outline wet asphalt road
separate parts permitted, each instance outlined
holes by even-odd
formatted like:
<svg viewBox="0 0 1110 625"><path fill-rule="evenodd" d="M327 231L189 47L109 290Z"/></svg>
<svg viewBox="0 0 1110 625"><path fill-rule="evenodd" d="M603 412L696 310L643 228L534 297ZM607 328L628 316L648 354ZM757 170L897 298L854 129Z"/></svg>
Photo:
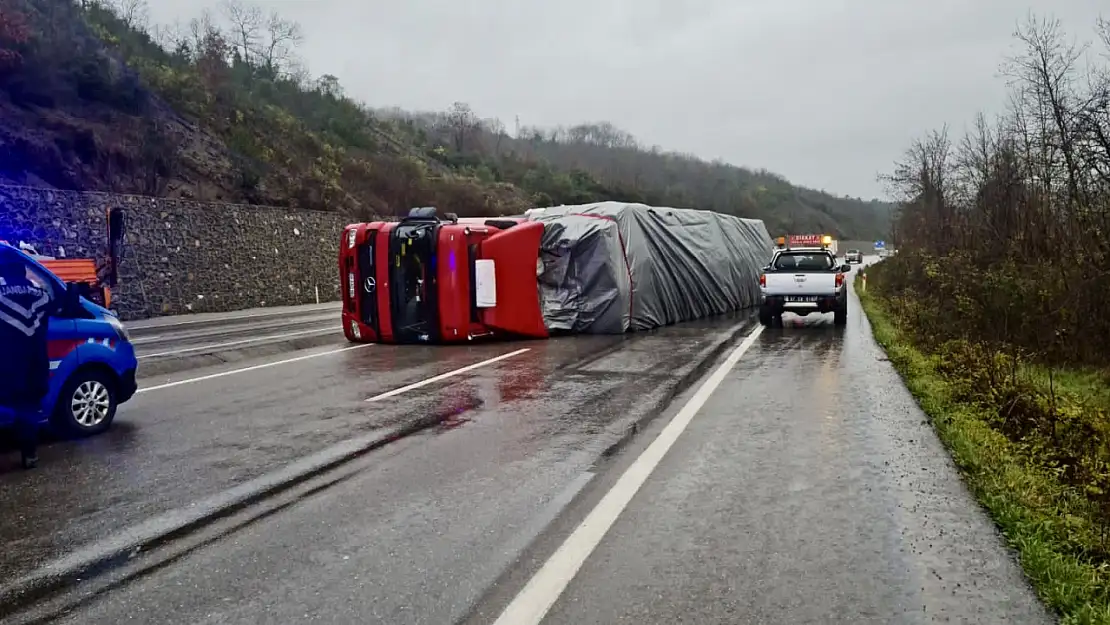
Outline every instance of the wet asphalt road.
<svg viewBox="0 0 1110 625"><path fill-rule="evenodd" d="M140 375L147 377L171 374L197 368L238 362L336 343L342 340L342 331L337 320L340 308L335 303L220 314L205 314L182 318L178 317L160 318L129 324L140 365Z"/></svg>
<svg viewBox="0 0 1110 625"><path fill-rule="evenodd" d="M567 487L598 454L596 445L611 444L618 433L605 433L646 411L661 409L683 369L692 368L696 354L721 332L752 324L747 316L678 326L656 334L633 337L579 337L541 342L476 345L471 347L349 346L346 342L284 355L306 360L241 372L246 363L143 380L144 392L122 407L115 426L105 435L84 441L52 443L41 451L41 471L0 473L0 496L16 514L6 518L0 529L6 548L0 571L4 584L57 556L160 513L184 506L348 438L438 412L471 422L439 439L437 434L390 445L381 456L397 458L396 465L368 471L362 482L374 495L328 495L337 504L381 502L392 515L412 495L416 509L441 500L440 516L476 511L474 500L485 502L480 533L488 533L510 510L526 522L545 497ZM367 398L523 348L527 353L380 402L366 403ZM406 521L389 516L377 520L377 534L424 541L439 530L434 525L412 533ZM335 512L321 527L360 525L367 520ZM451 475L461 482L443 491L444 460L454 460ZM275 557L287 558L288 550L261 547ZM174 386L158 386L221 374L232 374ZM311 542L302 545L310 553L319 548ZM521 531L506 523L500 532ZM482 551L501 548L492 541ZM210 599L223 603L218 591ZM241 561L261 559L258 553Z"/></svg>
<svg viewBox="0 0 1110 625"><path fill-rule="evenodd" d="M664 408L672 415L692 392L669 403L676 382L709 340L739 323L734 319L687 324L635 338L585 337L538 343L442 348L372 346L144 393L122 410L116 430L97 440L54 445L43 453L45 471L0 474L0 497L27 507L21 519L0 526L7 547L0 572L7 579L73 547L164 510L183 505L353 435L435 411L457 416L446 426L400 440L353 463L341 480L99 597L58 621L69 623L491 623L668 421L659 418L615 458L598 464L599 453L621 436L624 424ZM966 493L938 442L870 338L866 322L854 304L847 329L832 328L830 315L765 331L696 416L553 606L545 623L1049 622L991 526ZM365 398L524 347L524 354L376 404ZM230 367L194 371L147 384L215 374ZM338 344L293 354L327 353L346 346Z"/></svg>
<svg viewBox="0 0 1110 625"><path fill-rule="evenodd" d="M223 347L237 347L284 337L295 337L329 333L342 336L342 328L336 328L338 313L330 312L300 317L291 321L282 320L237 324L229 327L192 329L187 328L159 331L155 333L136 336L132 341L140 357L144 359L214 350Z"/></svg>
<svg viewBox="0 0 1110 625"><path fill-rule="evenodd" d="M694 418L555 603L544 621L546 625L620 623L1052 623L993 527L964 488L940 443L874 341L856 299L847 326L840 330L816 315L764 331ZM490 622L537 567L524 564L512 588L494 592L472 622ZM555 540L537 560L541 561L560 544Z"/></svg>

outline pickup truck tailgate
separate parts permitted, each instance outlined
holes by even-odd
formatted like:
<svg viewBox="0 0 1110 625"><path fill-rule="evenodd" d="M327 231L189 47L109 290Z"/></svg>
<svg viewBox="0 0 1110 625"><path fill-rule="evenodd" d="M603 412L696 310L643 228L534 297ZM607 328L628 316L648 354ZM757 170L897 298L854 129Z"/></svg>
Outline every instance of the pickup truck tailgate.
<svg viewBox="0 0 1110 625"><path fill-rule="evenodd" d="M783 295L818 295L829 296L836 293L836 273L827 271L815 272L800 272L796 273L783 271L766 274L766 286L763 294L770 296Z"/></svg>

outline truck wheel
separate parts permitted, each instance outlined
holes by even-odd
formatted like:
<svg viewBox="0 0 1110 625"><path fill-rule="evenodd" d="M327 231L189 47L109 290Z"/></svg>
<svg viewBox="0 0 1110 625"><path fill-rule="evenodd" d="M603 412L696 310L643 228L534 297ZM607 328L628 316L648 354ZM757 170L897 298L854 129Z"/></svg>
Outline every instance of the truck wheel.
<svg viewBox="0 0 1110 625"><path fill-rule="evenodd" d="M773 316L770 311L764 307L761 307L759 314L759 321L762 326L768 326L772 325L773 320Z"/></svg>
<svg viewBox="0 0 1110 625"><path fill-rule="evenodd" d="M845 326L847 322L847 303L841 308L839 308L834 311L834 324L837 326Z"/></svg>
<svg viewBox="0 0 1110 625"><path fill-rule="evenodd" d="M110 427L118 406L115 387L115 380L105 372L92 369L76 372L65 384L58 398L53 416L55 424L66 434L77 437L87 437L102 433Z"/></svg>

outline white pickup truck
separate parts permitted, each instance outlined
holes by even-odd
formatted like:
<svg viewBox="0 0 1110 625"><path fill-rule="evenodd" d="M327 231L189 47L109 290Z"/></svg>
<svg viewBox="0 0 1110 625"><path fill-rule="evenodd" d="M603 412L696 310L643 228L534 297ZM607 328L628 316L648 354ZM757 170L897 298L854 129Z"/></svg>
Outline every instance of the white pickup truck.
<svg viewBox="0 0 1110 625"><path fill-rule="evenodd" d="M827 248L787 248L776 250L769 264L765 267L760 279L762 298L759 316L762 325L769 326L780 320L783 312L791 312L801 316L806 316L812 313L834 313L834 323L840 327L847 323L847 276L851 269L850 265L839 265L836 256Z"/></svg>

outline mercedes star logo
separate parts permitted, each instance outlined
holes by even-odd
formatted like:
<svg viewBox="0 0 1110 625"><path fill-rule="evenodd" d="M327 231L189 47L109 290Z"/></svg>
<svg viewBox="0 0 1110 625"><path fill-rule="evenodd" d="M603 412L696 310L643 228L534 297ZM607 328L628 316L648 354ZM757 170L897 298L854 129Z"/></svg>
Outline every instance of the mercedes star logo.
<svg viewBox="0 0 1110 625"><path fill-rule="evenodd" d="M372 277L367 277L364 281L364 290L368 293L373 293L376 286L376 280Z"/></svg>

